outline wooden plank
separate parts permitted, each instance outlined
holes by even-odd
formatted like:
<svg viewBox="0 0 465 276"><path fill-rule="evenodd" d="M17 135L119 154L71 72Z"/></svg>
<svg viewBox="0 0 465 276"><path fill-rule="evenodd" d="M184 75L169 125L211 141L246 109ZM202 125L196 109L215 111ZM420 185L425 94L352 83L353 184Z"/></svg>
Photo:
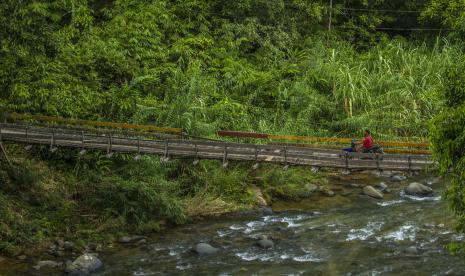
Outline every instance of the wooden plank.
<svg viewBox="0 0 465 276"><path fill-rule="evenodd" d="M413 170L435 164L428 156L409 156L394 154L379 155L384 159L378 161L365 158L376 158L375 154L357 153L348 153L347 165L345 155L341 155L342 151L334 150L292 147L273 145L263 145L232 143L224 143L217 141L202 141L168 140L163 141L155 140L148 140L130 137L111 136L105 134L85 133L83 144L82 133L62 131L56 129L28 128L26 138L26 128L22 129L16 126L5 129L2 124L2 136L4 140L26 143L50 145L54 136L54 146L59 146L103 150L109 150L109 141L110 137L112 142L111 151L116 152L137 152L162 155L166 154L178 157L192 157L216 159L224 159L224 148L227 147L227 160L256 160L263 162L285 163L299 165L311 165L323 167L345 168L354 169L360 168L371 169L388 169ZM51 130L54 134L45 132ZM166 153L166 145L168 145L168 150Z"/></svg>

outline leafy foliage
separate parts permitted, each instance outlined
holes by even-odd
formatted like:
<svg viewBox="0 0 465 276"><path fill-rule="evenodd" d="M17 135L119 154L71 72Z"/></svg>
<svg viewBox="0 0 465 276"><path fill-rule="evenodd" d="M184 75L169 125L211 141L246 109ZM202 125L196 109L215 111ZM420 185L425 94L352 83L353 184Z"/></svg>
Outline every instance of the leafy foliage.
<svg viewBox="0 0 465 276"><path fill-rule="evenodd" d="M439 163L440 172L451 177L451 182L445 194L449 202L451 208L458 217L457 229L461 232L465 232L465 156L464 147L465 149L465 133L464 129L465 121L465 97L463 96L465 92L465 81L462 75L457 72L463 73L465 66L463 58L457 65L450 69L447 78L447 84L444 93L448 107L435 117L431 124L430 133L430 140L433 146L435 156ZM464 248L463 245L460 247L454 246L457 251Z"/></svg>

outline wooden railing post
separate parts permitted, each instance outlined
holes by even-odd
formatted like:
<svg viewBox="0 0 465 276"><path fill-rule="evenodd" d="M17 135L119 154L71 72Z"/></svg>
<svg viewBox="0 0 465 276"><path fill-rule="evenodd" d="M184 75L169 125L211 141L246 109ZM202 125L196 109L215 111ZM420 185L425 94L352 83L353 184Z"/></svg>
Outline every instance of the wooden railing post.
<svg viewBox="0 0 465 276"><path fill-rule="evenodd" d="M197 143L194 144L195 158L198 159L198 147Z"/></svg>
<svg viewBox="0 0 465 276"><path fill-rule="evenodd" d="M166 139L165 144L164 159L167 160L169 151L169 141L167 140Z"/></svg>
<svg viewBox="0 0 465 276"><path fill-rule="evenodd" d="M254 147L255 151L254 155L255 153L255 162L258 162L258 147L256 144Z"/></svg>
<svg viewBox="0 0 465 276"><path fill-rule="evenodd" d="M228 146L226 145L224 146L223 161L223 168L227 168L229 163L227 160L228 151L227 153Z"/></svg>
<svg viewBox="0 0 465 276"><path fill-rule="evenodd" d="M377 170L380 171L381 171L380 166L380 162L379 155L380 154L376 153L376 158Z"/></svg>
<svg viewBox="0 0 465 276"><path fill-rule="evenodd" d="M85 144L85 140L84 131L81 131L81 152L80 150L79 155L84 155L86 153Z"/></svg>
<svg viewBox="0 0 465 276"><path fill-rule="evenodd" d="M346 170L349 170L349 157L348 159L349 155L348 152L345 152L345 162Z"/></svg>
<svg viewBox="0 0 465 276"><path fill-rule="evenodd" d="M113 154L112 151L112 146L113 142L112 139L112 135L110 132L107 137L107 158L111 158Z"/></svg>
<svg viewBox="0 0 465 276"><path fill-rule="evenodd" d="M410 154L408 157L408 167L409 173L411 170L412 162Z"/></svg>
<svg viewBox="0 0 465 276"><path fill-rule="evenodd" d="M138 135L137 140L137 151L139 155L140 153L140 138Z"/></svg>
<svg viewBox="0 0 465 276"><path fill-rule="evenodd" d="M287 156L287 146L285 146L284 149L284 162L285 166L289 165L286 163L288 163Z"/></svg>

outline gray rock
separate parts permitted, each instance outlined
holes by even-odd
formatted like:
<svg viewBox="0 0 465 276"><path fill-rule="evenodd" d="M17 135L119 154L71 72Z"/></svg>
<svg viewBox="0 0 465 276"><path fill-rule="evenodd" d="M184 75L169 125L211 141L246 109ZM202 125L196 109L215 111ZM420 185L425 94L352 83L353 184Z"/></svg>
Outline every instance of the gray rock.
<svg viewBox="0 0 465 276"><path fill-rule="evenodd" d="M193 251L197 253L202 255L207 254L213 254L219 251L220 250L214 247L209 244L205 243L198 243L193 249Z"/></svg>
<svg viewBox="0 0 465 276"><path fill-rule="evenodd" d="M441 177L436 177L431 179L430 179L426 181L426 185L431 186L434 184L437 184L439 181L440 183Z"/></svg>
<svg viewBox="0 0 465 276"><path fill-rule="evenodd" d="M402 175L394 175L390 177L390 181L393 182L399 182L403 181L407 179L407 177Z"/></svg>
<svg viewBox="0 0 465 276"><path fill-rule="evenodd" d="M21 255L17 256L17 259L20 260L26 260L27 256L23 254L24 255Z"/></svg>
<svg viewBox="0 0 465 276"><path fill-rule="evenodd" d="M131 242L131 237L127 236L124 236L120 238L119 241L121 243L127 243Z"/></svg>
<svg viewBox="0 0 465 276"><path fill-rule="evenodd" d="M75 249L75 247L74 243L69 241L65 241L63 245L63 247L66 251L67 250L71 251Z"/></svg>
<svg viewBox="0 0 465 276"><path fill-rule="evenodd" d="M97 270L103 266L102 262L97 258L95 254L87 253L86 253L80 256L79 256L79 257L71 263L67 263L66 267L65 272L74 275L86 275L91 273L92 272Z"/></svg>
<svg viewBox="0 0 465 276"><path fill-rule="evenodd" d="M424 185L416 182L412 182L404 189L405 193L409 195L420 196L427 196L432 195L433 191L430 187Z"/></svg>
<svg viewBox="0 0 465 276"><path fill-rule="evenodd" d="M331 190L326 190L328 191L324 191L324 194L327 196L331 197L335 196L335 192Z"/></svg>
<svg viewBox="0 0 465 276"><path fill-rule="evenodd" d="M363 188L363 192L364 194L374 198L381 199L383 198L383 194L371 186L368 185Z"/></svg>
<svg viewBox="0 0 465 276"><path fill-rule="evenodd" d="M382 191L388 188L388 187L384 182L380 182L378 185L378 188Z"/></svg>
<svg viewBox="0 0 465 276"><path fill-rule="evenodd" d="M268 207L262 207L264 208L260 208L261 213L264 217L265 216L273 215L274 212L273 212L272 208Z"/></svg>
<svg viewBox="0 0 465 276"><path fill-rule="evenodd" d="M122 243L128 243L137 241L141 240L145 238L144 236L134 235L132 236L124 236L119 239L119 242Z"/></svg>
<svg viewBox="0 0 465 276"><path fill-rule="evenodd" d="M360 188L361 185L353 183L352 183L348 185L351 187L354 188Z"/></svg>
<svg viewBox="0 0 465 276"><path fill-rule="evenodd" d="M315 192L319 190L319 187L317 185L310 183L309 183L305 185L305 188L307 192L311 193Z"/></svg>
<svg viewBox="0 0 465 276"><path fill-rule="evenodd" d="M257 245L265 249L272 248L274 245L273 241L268 239L269 238L265 235L263 235L259 241L258 240Z"/></svg>
<svg viewBox="0 0 465 276"><path fill-rule="evenodd" d="M405 249L405 253L412 255L414 255L418 254L418 248L415 246L411 246Z"/></svg>
<svg viewBox="0 0 465 276"><path fill-rule="evenodd" d="M43 267L51 267L53 268L62 266L63 263L61 262L57 262L49 260L44 260L46 261L40 261L34 266L33 267L34 269L39 270Z"/></svg>
<svg viewBox="0 0 465 276"><path fill-rule="evenodd" d="M146 239L142 239L137 242L139 244L144 244L148 241Z"/></svg>
<svg viewBox="0 0 465 276"><path fill-rule="evenodd" d="M63 248L64 244L64 240L60 239L57 239L56 242L56 246L57 244L58 248Z"/></svg>

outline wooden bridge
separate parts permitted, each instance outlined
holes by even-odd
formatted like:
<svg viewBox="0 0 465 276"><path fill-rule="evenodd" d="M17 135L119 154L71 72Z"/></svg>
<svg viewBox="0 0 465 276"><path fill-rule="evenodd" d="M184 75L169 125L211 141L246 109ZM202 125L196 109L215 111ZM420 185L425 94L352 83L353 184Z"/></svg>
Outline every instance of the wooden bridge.
<svg viewBox="0 0 465 276"><path fill-rule="evenodd" d="M254 162L254 169L261 162L267 162L278 163L284 166L295 165L340 168L349 170L356 169L391 170L413 171L422 170L435 165L429 154L387 154L343 153L341 150L315 147L305 147L289 144L265 144L239 143L202 139L183 139L179 136L166 136L162 138L134 132L129 132L121 134L101 129L87 130L78 130L65 127L33 126L13 123L0 123L0 143L7 142L22 143L29 147L35 144L48 146L53 153L58 147L77 148L82 155L89 150L98 150L105 151L109 157L118 152L136 154L137 159L142 154L153 154L161 156L165 160L172 158L192 158L196 164L201 159L221 159L225 168L230 160Z"/></svg>

